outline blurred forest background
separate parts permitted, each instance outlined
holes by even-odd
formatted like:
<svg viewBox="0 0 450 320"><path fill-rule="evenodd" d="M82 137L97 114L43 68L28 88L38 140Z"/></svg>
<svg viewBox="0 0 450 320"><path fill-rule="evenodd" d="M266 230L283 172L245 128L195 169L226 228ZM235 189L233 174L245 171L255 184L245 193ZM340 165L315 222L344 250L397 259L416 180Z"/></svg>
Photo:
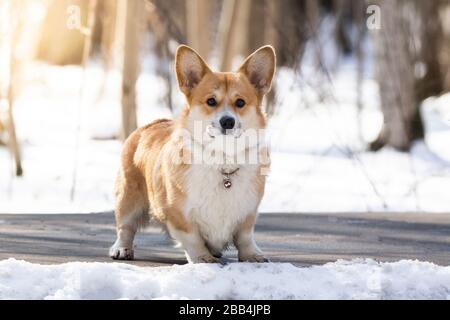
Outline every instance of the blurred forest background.
<svg viewBox="0 0 450 320"><path fill-rule="evenodd" d="M441 151L449 146L450 93L450 0L372 0L20 0L0 0L0 177L1 183L0 211L33 211L33 204L45 199L44 212L60 203L72 203L54 210L88 210L89 201L109 202L121 141L140 125L160 116L176 116L183 104L175 82L173 68L174 51L180 43L194 47L216 70L229 71L237 67L243 58L262 45L270 44L276 47L279 73L273 89L263 106L273 122L272 130L278 134L271 189L280 200L268 200L266 210L298 211L371 210L450 210L444 188L449 189L449 157ZM357 177L348 183L348 194L341 194L349 171ZM321 198L335 194L335 199L324 205ZM316 200L303 207L310 197L308 191ZM96 143L84 146L85 138Z"/></svg>

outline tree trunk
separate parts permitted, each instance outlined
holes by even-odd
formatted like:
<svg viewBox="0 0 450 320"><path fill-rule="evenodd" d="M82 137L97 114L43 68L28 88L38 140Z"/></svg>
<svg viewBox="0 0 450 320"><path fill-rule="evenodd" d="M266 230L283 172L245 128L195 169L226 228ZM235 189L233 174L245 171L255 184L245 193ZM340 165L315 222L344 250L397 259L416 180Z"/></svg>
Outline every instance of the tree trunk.
<svg viewBox="0 0 450 320"><path fill-rule="evenodd" d="M118 7L119 14L118 21L119 30L122 29L123 33L119 39L123 39L123 58L122 85L121 89L122 97L121 101L122 109L122 126L121 137L124 141L137 127L136 100L136 83L139 71L139 44L141 20L141 15L143 11L143 2L139 0L120 0Z"/></svg>
<svg viewBox="0 0 450 320"><path fill-rule="evenodd" d="M450 91L450 1L449 0L445 1L442 1L442 7L441 12L440 11L443 33L442 51L440 57L441 62L443 67L443 75L444 91L446 92Z"/></svg>
<svg viewBox="0 0 450 320"><path fill-rule="evenodd" d="M280 15L279 24L276 26L278 31L279 43L280 45L277 51L278 55L277 60L278 65L285 66L296 69L301 61L305 48L307 37L308 37L306 24L307 18L307 10L306 8L307 4L305 1L291 0L282 0L280 3Z"/></svg>
<svg viewBox="0 0 450 320"><path fill-rule="evenodd" d="M227 36L224 42L221 63L221 71L231 71L233 64L233 59L237 56L245 56L250 53L248 43L252 0L240 0L238 1L233 1L232 10L232 14L231 25L226 26L228 29ZM231 9L224 7L230 5L225 1L223 10L231 10Z"/></svg>
<svg viewBox="0 0 450 320"><path fill-rule="evenodd" d="M410 49L410 35L406 22L405 1L378 0L377 4L381 6L382 26L380 30L373 31L375 35L375 41L377 72L376 76L379 84L382 110L384 117L384 127L378 139L371 146L374 151L386 145L405 152L410 149L412 143L415 139L422 138L424 134L418 106L416 102L415 81L414 69Z"/></svg>
<svg viewBox="0 0 450 320"><path fill-rule="evenodd" d="M267 40L267 32L270 30L267 30L267 23L266 19L267 9L267 0L262 0L258 1L251 1L251 5L250 9L248 27L247 53L250 53L254 51L264 45L270 44L275 46L274 38ZM278 1L270 1L274 3L273 8L276 12L278 5Z"/></svg>
<svg viewBox="0 0 450 320"><path fill-rule="evenodd" d="M196 50L204 59L208 59L209 55L210 47L210 36L208 24L210 15L210 0L190 0L186 2L186 12L187 32L187 36L188 44Z"/></svg>
<svg viewBox="0 0 450 320"><path fill-rule="evenodd" d="M233 22L233 17L235 9L236 4L237 0L230 0L226 1L223 1L221 11L218 29L217 35L217 39L216 43L218 48L218 53L220 57L220 68L222 71L226 67L227 61L228 47L231 35L230 34Z"/></svg>
<svg viewBox="0 0 450 320"><path fill-rule="evenodd" d="M84 38L77 26L67 27L68 21L68 14L71 8L79 10L81 21L78 22L82 25L85 25L84 14L87 11L88 1L80 0L50 0L48 4L40 38L37 55L37 59L44 60L53 64L61 65L74 64L80 64L82 59ZM10 2L16 2L14 0Z"/></svg>
<svg viewBox="0 0 450 320"><path fill-rule="evenodd" d="M333 0L333 4L335 12L336 17L335 32L336 42L340 49L342 53L346 54L350 54L352 51L352 45L350 40L346 32L346 24L349 22L346 20L348 12L351 7L351 2L347 0Z"/></svg>
<svg viewBox="0 0 450 320"><path fill-rule="evenodd" d="M424 63L426 69L425 74L422 78L417 81L417 98L420 102L429 97L441 94L444 90L444 77L441 64L440 57L443 48L444 38L443 29L440 17L440 1L427 1L417 0L416 2L418 11L421 18L421 47L419 59Z"/></svg>
<svg viewBox="0 0 450 320"><path fill-rule="evenodd" d="M357 123L359 140L363 143L363 136L362 113L364 105L363 96L363 90L365 59L363 44L365 37L366 33L365 14L365 5L363 1L358 1L354 3L353 12L354 20L357 27L357 34L354 49L357 62L356 87L356 102L358 114L357 118L358 124Z"/></svg>
<svg viewBox="0 0 450 320"><path fill-rule="evenodd" d="M281 15L281 1L265 0L265 16L260 19L265 22L264 25L264 35L265 43L273 46L278 54L280 39L279 34L279 30ZM275 101L276 99L276 87L272 85L272 89L266 96L265 103L266 101L265 108L266 114L270 117L275 113L276 109Z"/></svg>
<svg viewBox="0 0 450 320"><path fill-rule="evenodd" d="M281 14L281 2L279 1L265 0L265 22L264 29L265 27L264 34L266 43L270 44L276 48L279 46L279 29Z"/></svg>
<svg viewBox="0 0 450 320"><path fill-rule="evenodd" d="M15 124L13 112L13 98L12 94L13 90L13 86L10 84L9 92L10 92L8 100L8 106L7 121L6 125L8 133L8 144L14 159L15 169L15 176L23 176L23 170L22 166L20 148L17 137Z"/></svg>
<svg viewBox="0 0 450 320"><path fill-rule="evenodd" d="M6 123L8 134L8 144L14 159L15 167L15 172L16 176L23 176L23 170L21 161L21 157L20 148L17 137L13 111L14 98L15 98L14 92L17 75L15 72L17 71L17 65L15 57L15 45L13 45L13 50L11 55L10 68L10 81L8 91L8 104L7 123Z"/></svg>
<svg viewBox="0 0 450 320"><path fill-rule="evenodd" d="M5 125L8 138L7 143L14 161L15 167L15 176L23 176L23 170L21 160L20 146L17 138L13 110L15 95L17 87L19 65L16 54L18 43L23 27L23 21L20 16L22 2L16 1L18 2L8 4L8 3L0 5L0 10L5 10L10 14L4 14L9 20L7 24L0 26L3 27L8 25L11 31L4 30L0 30L0 32L6 34L5 38L1 38L0 49L4 50L3 53L3 57L0 53L0 59L6 60L4 66L8 72L1 74L9 79L3 83L0 83L0 101L4 98L6 98L6 121Z"/></svg>

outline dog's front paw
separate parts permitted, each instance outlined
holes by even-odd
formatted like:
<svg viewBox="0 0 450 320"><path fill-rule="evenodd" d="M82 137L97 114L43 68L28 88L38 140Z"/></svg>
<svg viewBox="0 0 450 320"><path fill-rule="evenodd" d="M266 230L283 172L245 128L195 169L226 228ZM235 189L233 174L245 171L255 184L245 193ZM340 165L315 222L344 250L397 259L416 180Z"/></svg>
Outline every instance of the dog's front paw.
<svg viewBox="0 0 450 320"><path fill-rule="evenodd" d="M110 248L109 255L112 259L117 260L134 260L134 250L130 248L116 247L114 246Z"/></svg>
<svg viewBox="0 0 450 320"><path fill-rule="evenodd" d="M193 263L216 263L224 265L225 264L223 260L217 257L214 257L213 255L207 254L209 255L204 255L197 257L195 259L191 259L189 260Z"/></svg>
<svg viewBox="0 0 450 320"><path fill-rule="evenodd" d="M253 254L255 255L243 256L239 256L239 262L243 262L258 263L267 263L271 261L264 256L259 254Z"/></svg>

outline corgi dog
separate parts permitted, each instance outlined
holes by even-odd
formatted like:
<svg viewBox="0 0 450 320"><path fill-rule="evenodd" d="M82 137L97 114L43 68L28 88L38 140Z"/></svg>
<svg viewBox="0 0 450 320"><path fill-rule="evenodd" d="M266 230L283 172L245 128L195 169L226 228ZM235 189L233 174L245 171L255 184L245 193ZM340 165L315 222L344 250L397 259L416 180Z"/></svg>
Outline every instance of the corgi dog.
<svg viewBox="0 0 450 320"><path fill-rule="evenodd" d="M274 50L271 46L262 47L249 56L236 72L213 72L201 57L190 47L182 45L176 50L175 69L179 88L186 98L186 105L176 120L158 120L136 130L124 143L121 166L116 182L116 202L115 211L117 239L108 253L113 259L134 260L133 242L136 232L152 218L163 225L171 237L180 244L189 263L222 263L222 252L233 243L238 251L238 261L253 262L268 262L254 240L254 228L257 217L257 210L264 193L266 174L270 164L267 146L261 141L249 142L253 136L246 133L263 131L267 123L261 106L263 98L270 90L276 67L276 58Z"/></svg>

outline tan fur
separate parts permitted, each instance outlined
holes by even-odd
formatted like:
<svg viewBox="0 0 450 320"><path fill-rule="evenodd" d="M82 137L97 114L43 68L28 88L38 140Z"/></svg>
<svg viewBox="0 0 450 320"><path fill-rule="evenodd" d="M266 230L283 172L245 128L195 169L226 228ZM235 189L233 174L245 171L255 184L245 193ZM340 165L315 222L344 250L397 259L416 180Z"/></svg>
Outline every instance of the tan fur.
<svg viewBox="0 0 450 320"><path fill-rule="evenodd" d="M254 212L253 214L249 214L245 220L242 223L239 227L239 229L243 230L248 232L253 228L256 221L256 215Z"/></svg>
<svg viewBox="0 0 450 320"><path fill-rule="evenodd" d="M137 130L127 139L123 147L122 162L116 183L116 206L115 210L118 239L110 252L111 257L122 259L133 259L132 244L135 232L152 217L167 227L171 235L177 240L186 239L186 247L191 240L195 257L190 257L186 248L188 258L194 262L218 262L209 254L220 255L221 248L214 248L214 244L198 244L199 239L205 239L194 219L188 218L191 213L185 212L191 188L209 188L213 186L205 185L192 186L188 178L192 171L192 165L187 163L177 163L176 159L190 156L189 150L180 147L179 133L184 129L192 133L194 120L205 121L227 107L241 118L243 129L264 129L266 122L261 106L264 94L269 90L275 67L275 58L272 47L265 47L254 53L255 59L249 56L237 73L213 73L203 60L192 49L181 45L176 54L176 73L180 88L186 97L187 104L177 120L159 120ZM256 209L264 194L265 175L254 174L252 181L256 195L256 205L251 211L243 213L243 219L238 221L233 236L238 247L242 243L243 249L239 260L258 261L265 261L253 241L253 227L256 221ZM212 97L217 100L218 106L214 108L207 105L206 101ZM235 106L236 99L243 99L247 105L241 109ZM258 166L258 171L264 167L268 167L268 163ZM218 178L221 172L217 171Z"/></svg>

